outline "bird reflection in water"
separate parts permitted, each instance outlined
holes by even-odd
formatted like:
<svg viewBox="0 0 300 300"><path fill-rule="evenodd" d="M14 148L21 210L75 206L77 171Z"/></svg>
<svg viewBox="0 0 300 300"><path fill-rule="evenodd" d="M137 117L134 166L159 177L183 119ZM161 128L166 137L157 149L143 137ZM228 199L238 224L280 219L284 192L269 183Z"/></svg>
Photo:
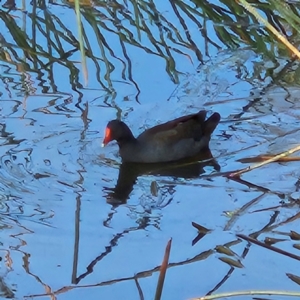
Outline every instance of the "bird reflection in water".
<svg viewBox="0 0 300 300"><path fill-rule="evenodd" d="M130 163L126 162L121 164L116 186L112 188L105 187L104 190L107 203L116 206L121 204L125 204L130 195L133 190L138 177L145 175L164 176L187 179L197 178L206 171L203 169L208 166L213 167L215 171L220 171L220 166L213 157L210 150L208 149L193 157L174 162L166 163L154 163L150 164L134 163ZM152 194L156 193L157 184L152 182L151 189ZM173 186L176 185L175 181Z"/></svg>

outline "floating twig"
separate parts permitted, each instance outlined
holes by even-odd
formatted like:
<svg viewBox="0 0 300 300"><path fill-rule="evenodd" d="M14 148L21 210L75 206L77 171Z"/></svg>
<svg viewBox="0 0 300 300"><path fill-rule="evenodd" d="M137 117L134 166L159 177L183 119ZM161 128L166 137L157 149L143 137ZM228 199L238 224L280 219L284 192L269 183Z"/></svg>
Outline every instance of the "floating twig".
<svg viewBox="0 0 300 300"><path fill-rule="evenodd" d="M244 168L235 172L229 174L229 177L232 177L239 176L244 173L248 172L252 170L263 166L272 162L278 161L280 159L291 154L300 150L300 145L297 146L289 150L274 156L260 163Z"/></svg>
<svg viewBox="0 0 300 300"><path fill-rule="evenodd" d="M300 256L294 254L290 252L288 252L279 248L266 244L263 242L261 242L256 239L252 238L252 237L241 234L237 234L236 236L247 241L255 244L273 251L278 253L289 257L297 260L300 261Z"/></svg>
<svg viewBox="0 0 300 300"><path fill-rule="evenodd" d="M169 259L171 247L172 241L172 239L170 239L166 247L164 256L162 264L160 270L159 278L158 281L154 300L160 300L161 298L162 291L165 277Z"/></svg>

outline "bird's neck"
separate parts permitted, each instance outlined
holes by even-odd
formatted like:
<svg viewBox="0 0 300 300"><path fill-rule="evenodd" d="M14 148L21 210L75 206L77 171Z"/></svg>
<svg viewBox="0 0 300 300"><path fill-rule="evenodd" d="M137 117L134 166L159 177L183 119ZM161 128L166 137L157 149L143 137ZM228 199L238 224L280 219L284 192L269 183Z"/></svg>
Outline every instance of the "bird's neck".
<svg viewBox="0 0 300 300"><path fill-rule="evenodd" d="M120 148L127 144L134 144L138 141L137 140L132 133L130 129L126 126L126 128L123 133L121 137L117 140L117 142Z"/></svg>

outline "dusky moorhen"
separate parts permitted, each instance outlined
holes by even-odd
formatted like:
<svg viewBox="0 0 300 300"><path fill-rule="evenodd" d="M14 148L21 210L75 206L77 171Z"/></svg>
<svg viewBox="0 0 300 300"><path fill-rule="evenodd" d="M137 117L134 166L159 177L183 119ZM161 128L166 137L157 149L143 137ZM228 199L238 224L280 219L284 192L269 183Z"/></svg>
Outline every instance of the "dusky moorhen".
<svg viewBox="0 0 300 300"><path fill-rule="evenodd" d="M195 114L184 116L156 126L145 131L135 138L131 131L125 123L119 120L113 120L108 123L105 131L105 135L102 146L104 146L113 140L116 140L119 146L119 151L123 162L153 163L174 161L193 156L197 154L208 147L211 135L214 130L220 121L220 117L219 113L214 113L205 121L207 111L202 110Z"/></svg>

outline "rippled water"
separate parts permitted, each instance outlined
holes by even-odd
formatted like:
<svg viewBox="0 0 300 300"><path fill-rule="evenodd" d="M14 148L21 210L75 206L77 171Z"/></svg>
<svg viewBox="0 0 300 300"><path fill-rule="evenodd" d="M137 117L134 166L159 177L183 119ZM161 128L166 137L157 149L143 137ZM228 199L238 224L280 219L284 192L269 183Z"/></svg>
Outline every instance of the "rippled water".
<svg viewBox="0 0 300 300"><path fill-rule="evenodd" d="M170 261L162 299L185 299L210 293L248 289L296 289L295 283L287 278L286 273L299 275L297 266L292 259L237 238L236 233L252 235L262 241L268 236L285 239L274 246L298 254L288 234L291 230L298 231L298 162L274 163L243 175L241 181L230 180L220 174L245 167L238 159L269 153L274 154L290 148L299 142L299 87L283 77L275 84L274 79L286 65L284 58L273 62L245 46L238 50L227 50L212 29L214 23L208 19L210 43L200 35L197 20L203 22L202 16L195 15L196 21L176 2L138 3L138 10L131 1L104 3L96 3L92 11L84 10L83 21L89 43L88 68L89 76L88 85L84 87L79 53L71 41L77 37L73 7L59 3L42 8L29 4L23 10L21 1L16 1L17 10L0 9L2 44L0 67L0 149L1 277L2 297L21 299L25 297L63 299L125 299L140 299L139 288L146 299L153 299L158 277L158 271L167 241L173 239ZM120 115L137 135L147 128L184 114L198 111L203 108L221 113L222 120L211 140L211 150L215 160L173 173L121 165L117 145L112 143L104 149L100 148L106 123ZM8 26L7 17L27 35L26 40L32 47L28 53L20 45L21 37ZM198 234L192 221L212 230L192 246ZM55 24L50 41L45 33L50 21ZM218 250L220 244L233 251L233 256ZM95 17L99 32L95 35L91 15ZM227 258L242 264L243 268L234 267ZM265 69L274 71L273 77L264 73ZM295 64L290 66L289 75L295 71ZM193 2L185 1L191 8L195 9Z"/></svg>

